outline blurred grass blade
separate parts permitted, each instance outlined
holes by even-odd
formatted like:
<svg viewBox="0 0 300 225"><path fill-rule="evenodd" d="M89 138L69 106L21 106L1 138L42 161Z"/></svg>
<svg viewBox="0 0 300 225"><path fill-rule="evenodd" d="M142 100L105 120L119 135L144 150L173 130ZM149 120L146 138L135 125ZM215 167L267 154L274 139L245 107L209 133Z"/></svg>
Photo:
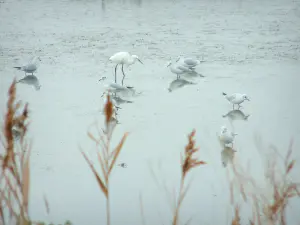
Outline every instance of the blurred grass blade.
<svg viewBox="0 0 300 225"><path fill-rule="evenodd" d="M95 142L97 144L100 142L89 132L87 132L89 138Z"/></svg>
<svg viewBox="0 0 300 225"><path fill-rule="evenodd" d="M288 174L294 166L295 162L295 160L292 160L289 164L286 170L286 174Z"/></svg>
<svg viewBox="0 0 300 225"><path fill-rule="evenodd" d="M95 176L100 187L102 191L106 197L106 198L108 197L108 193L107 189L102 180L99 176L94 167L90 161L87 157L85 153L82 150L81 152L83 155L85 159L89 165Z"/></svg>
<svg viewBox="0 0 300 225"><path fill-rule="evenodd" d="M45 194L44 196L43 196L43 197L46 209L47 214L49 215L50 213L50 209L48 201Z"/></svg>
<svg viewBox="0 0 300 225"><path fill-rule="evenodd" d="M108 174L110 174L114 166L114 164L115 164L119 154L128 135L128 133L125 133L123 136L122 140L120 142L114 151L115 153L113 159L109 168Z"/></svg>
<svg viewBox="0 0 300 225"><path fill-rule="evenodd" d="M30 179L30 165L29 161L30 157L30 149L29 149L26 157L24 157L23 171L22 178L23 182L22 186L23 204L24 209L26 213L27 216L28 214L28 209L29 197Z"/></svg>

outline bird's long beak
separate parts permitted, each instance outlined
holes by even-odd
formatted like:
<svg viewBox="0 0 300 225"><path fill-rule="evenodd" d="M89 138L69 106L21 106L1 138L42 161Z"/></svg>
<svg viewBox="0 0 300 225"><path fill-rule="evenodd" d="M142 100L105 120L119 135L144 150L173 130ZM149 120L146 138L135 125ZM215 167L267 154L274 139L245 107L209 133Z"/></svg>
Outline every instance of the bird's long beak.
<svg viewBox="0 0 300 225"><path fill-rule="evenodd" d="M137 59L142 65L143 63L140 59Z"/></svg>
<svg viewBox="0 0 300 225"><path fill-rule="evenodd" d="M246 100L250 101L251 100L247 97L246 96Z"/></svg>
<svg viewBox="0 0 300 225"><path fill-rule="evenodd" d="M103 92L103 95L102 93L101 98L104 96L105 92Z"/></svg>

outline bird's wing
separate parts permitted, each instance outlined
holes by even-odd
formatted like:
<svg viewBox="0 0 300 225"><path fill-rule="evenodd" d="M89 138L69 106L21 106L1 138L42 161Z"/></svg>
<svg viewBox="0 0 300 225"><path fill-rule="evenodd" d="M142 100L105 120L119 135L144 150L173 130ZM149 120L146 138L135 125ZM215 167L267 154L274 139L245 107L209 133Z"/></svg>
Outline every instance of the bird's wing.
<svg viewBox="0 0 300 225"><path fill-rule="evenodd" d="M182 65L178 65L177 68L185 72L190 72L192 71L188 68Z"/></svg>
<svg viewBox="0 0 300 225"><path fill-rule="evenodd" d="M38 67L34 64L32 63L25 66L27 67L23 68L28 71L35 71L37 68Z"/></svg>
<svg viewBox="0 0 300 225"><path fill-rule="evenodd" d="M199 63L200 65L200 61L198 60L197 60L190 58L185 58L184 61L184 63L188 65L189 66L193 66L194 67L198 65Z"/></svg>
<svg viewBox="0 0 300 225"><path fill-rule="evenodd" d="M225 97L230 101L234 100L236 97L236 95L234 94L230 95L226 95Z"/></svg>

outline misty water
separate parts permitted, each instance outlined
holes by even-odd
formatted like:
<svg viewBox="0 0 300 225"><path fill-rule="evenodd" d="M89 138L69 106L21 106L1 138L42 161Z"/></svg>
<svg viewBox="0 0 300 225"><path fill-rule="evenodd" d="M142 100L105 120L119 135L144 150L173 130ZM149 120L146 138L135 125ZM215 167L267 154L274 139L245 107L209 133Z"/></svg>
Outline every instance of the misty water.
<svg viewBox="0 0 300 225"><path fill-rule="evenodd" d="M228 224L233 216L233 209L230 203L227 175L228 167L223 166L221 158L221 148L216 136L223 124L238 134L234 143L237 162L245 167L248 173L264 184L264 164L266 157L271 151L268 147L272 145L276 146L281 155L285 155L291 139L294 140L293 158L299 161L300 133L299 119L300 111L300 73L300 0L139 0L87 0L53 1L39 0L24 1L2 0L0 6L0 102L1 116L6 112L7 91L14 78L21 79L25 74L12 67L21 65L34 55L40 56L42 60L36 74L41 85L40 91L21 83L17 85L18 98L29 103L31 121L28 136L32 142L31 165L30 215L33 219L61 223L67 219L77 224L105 224L105 199L88 165L81 155L79 146L88 154L100 172L95 152L95 144L87 137L87 132L96 120L102 126L104 118L102 113L104 84L114 81L114 64L107 61L109 57L118 51L127 51L140 57L144 65L137 63L125 69L126 76L125 83L143 94L131 99L134 103L122 105L119 114L120 123L115 130L112 144L116 145L126 131L130 133L117 163L127 163L127 168L118 167L114 169L110 185L112 225L142 224L140 208L140 195L142 200L146 224L168 224L172 217L164 186L172 193L178 193L180 177L180 153L184 151L188 133L196 129L196 143L200 148L199 158L208 163L191 172L189 178L192 184L180 211L182 224L192 216L191 224ZM206 77L195 80L198 84L183 87L172 92L168 91L169 85L176 77L167 66L168 60L175 60L180 55L191 56L204 61L196 69ZM232 108L221 93L246 93L251 100L244 103L241 110L249 116L247 120L231 121L225 116ZM300 221L299 201L293 201L288 210L288 220L292 225ZM250 207L244 204L240 195L236 194L237 201L241 203L243 221L248 221ZM43 198L46 194L51 212L47 215ZM293 176L297 177L300 166L296 165ZM261 147L256 146L259 138L262 142ZM119 82L122 76L120 69L118 75ZM98 81L103 76L108 77L103 81ZM150 168L157 175L155 180Z"/></svg>

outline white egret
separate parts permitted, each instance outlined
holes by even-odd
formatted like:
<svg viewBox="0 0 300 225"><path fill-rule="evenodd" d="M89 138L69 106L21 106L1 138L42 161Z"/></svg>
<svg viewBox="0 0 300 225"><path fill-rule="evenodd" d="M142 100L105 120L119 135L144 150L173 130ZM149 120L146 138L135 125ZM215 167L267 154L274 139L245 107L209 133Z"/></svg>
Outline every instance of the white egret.
<svg viewBox="0 0 300 225"><path fill-rule="evenodd" d="M109 58L110 61L116 63L115 70L115 83L117 83L117 73L116 75L118 65L121 64L122 66L122 71L123 75L122 84L122 86L124 81L125 75L124 70L123 68L124 64L128 65L128 66L133 64L137 61L138 61L142 64L143 64L142 62L137 55L132 55L127 52L119 52L117 53L116 53Z"/></svg>

